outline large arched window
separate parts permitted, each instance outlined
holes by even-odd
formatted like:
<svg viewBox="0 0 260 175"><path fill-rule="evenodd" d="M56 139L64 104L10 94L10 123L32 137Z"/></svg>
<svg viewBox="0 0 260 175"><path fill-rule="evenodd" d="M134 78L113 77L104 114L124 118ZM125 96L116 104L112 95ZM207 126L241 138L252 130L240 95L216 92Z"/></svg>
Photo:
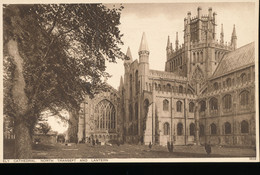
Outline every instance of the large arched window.
<svg viewBox="0 0 260 175"><path fill-rule="evenodd" d="M232 104L232 103L231 99L232 101L231 96L232 95L228 94L224 96L223 99L223 108L226 109L230 109Z"/></svg>
<svg viewBox="0 0 260 175"><path fill-rule="evenodd" d="M191 136L195 136L195 125L196 124L192 123L190 125L190 134Z"/></svg>
<svg viewBox="0 0 260 175"><path fill-rule="evenodd" d="M245 73L242 73L240 76L241 82L244 83L247 81L247 77Z"/></svg>
<svg viewBox="0 0 260 175"><path fill-rule="evenodd" d="M205 132L204 134L205 131L204 130L204 125L200 125L200 130L199 134L200 136L204 136Z"/></svg>
<svg viewBox="0 0 260 175"><path fill-rule="evenodd" d="M163 99L163 109L164 111L168 111L169 109L169 101L165 99L164 101Z"/></svg>
<svg viewBox="0 0 260 175"><path fill-rule="evenodd" d="M247 106L249 103L249 92L245 90L241 92L240 95L240 105L243 106Z"/></svg>
<svg viewBox="0 0 260 175"><path fill-rule="evenodd" d="M183 86L181 84L179 87L179 93L183 93Z"/></svg>
<svg viewBox="0 0 260 175"><path fill-rule="evenodd" d="M216 135L217 133L217 129L216 124L212 123L210 126L211 135Z"/></svg>
<svg viewBox="0 0 260 175"><path fill-rule="evenodd" d="M182 110L182 102L181 101L177 101L176 105L177 109L177 112L181 112Z"/></svg>
<svg viewBox="0 0 260 175"><path fill-rule="evenodd" d="M95 114L96 128L99 130L110 130L110 131L115 129L116 127L116 113L114 105L109 101L107 100L102 100L96 105L95 110Z"/></svg>
<svg viewBox="0 0 260 175"><path fill-rule="evenodd" d="M249 125L247 121L243 120L241 123L241 133L249 133Z"/></svg>
<svg viewBox="0 0 260 175"><path fill-rule="evenodd" d="M138 103L135 103L135 120L138 120Z"/></svg>
<svg viewBox="0 0 260 175"><path fill-rule="evenodd" d="M225 134L231 134L231 124L228 122L227 121L224 125L225 129Z"/></svg>
<svg viewBox="0 0 260 175"><path fill-rule="evenodd" d="M182 123L178 123L177 126L177 135L179 135L179 136L183 134L183 124Z"/></svg>
<svg viewBox="0 0 260 175"><path fill-rule="evenodd" d="M231 87L231 78L227 78L226 81L226 83L227 87Z"/></svg>
<svg viewBox="0 0 260 175"><path fill-rule="evenodd" d="M203 100L199 102L200 108L200 112L204 112L206 109L206 102Z"/></svg>
<svg viewBox="0 0 260 175"><path fill-rule="evenodd" d="M218 100L217 99L213 97L214 98L211 98L209 102L210 106L210 110L217 110L218 108Z"/></svg>
<svg viewBox="0 0 260 175"><path fill-rule="evenodd" d="M139 88L138 84L139 86L138 77L138 70L136 70L135 75L135 86L136 94L140 93L139 92Z"/></svg>
<svg viewBox="0 0 260 175"><path fill-rule="evenodd" d="M170 135L170 126L168 122L167 122L165 123L164 124L164 128L163 126L164 130L164 135Z"/></svg>
<svg viewBox="0 0 260 175"><path fill-rule="evenodd" d="M189 104L189 112L194 112L194 104L195 103L191 102Z"/></svg>

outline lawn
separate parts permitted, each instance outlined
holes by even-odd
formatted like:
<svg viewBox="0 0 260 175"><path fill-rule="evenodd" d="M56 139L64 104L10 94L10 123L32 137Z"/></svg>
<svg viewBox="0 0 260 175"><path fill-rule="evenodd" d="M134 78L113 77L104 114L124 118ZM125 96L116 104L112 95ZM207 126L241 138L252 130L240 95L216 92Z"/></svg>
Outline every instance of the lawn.
<svg viewBox="0 0 260 175"><path fill-rule="evenodd" d="M43 144L33 145L33 159L49 159L72 158L190 158L213 157L255 157L256 153L255 149L248 147L228 147L212 146L212 153L208 156L203 146L174 146L174 149L172 153L168 152L167 147L157 145L153 145L153 146L150 150L148 146L142 145L138 145L124 144L119 146L115 145L111 146L105 145L92 146L87 144L72 144L71 146L67 146L64 144L45 145ZM13 144L9 143L9 145L5 143L4 150L4 159L12 159L14 151L13 150Z"/></svg>

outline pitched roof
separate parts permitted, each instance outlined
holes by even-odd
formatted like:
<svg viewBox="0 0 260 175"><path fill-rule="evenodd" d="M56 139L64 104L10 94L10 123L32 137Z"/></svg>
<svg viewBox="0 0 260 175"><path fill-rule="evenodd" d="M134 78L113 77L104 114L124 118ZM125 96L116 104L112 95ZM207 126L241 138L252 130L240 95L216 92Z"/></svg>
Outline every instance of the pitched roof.
<svg viewBox="0 0 260 175"><path fill-rule="evenodd" d="M220 76L246 66L249 65L254 64L255 60L255 46L254 42L252 42L229 53L225 55L224 56L216 69L212 77L213 78Z"/></svg>

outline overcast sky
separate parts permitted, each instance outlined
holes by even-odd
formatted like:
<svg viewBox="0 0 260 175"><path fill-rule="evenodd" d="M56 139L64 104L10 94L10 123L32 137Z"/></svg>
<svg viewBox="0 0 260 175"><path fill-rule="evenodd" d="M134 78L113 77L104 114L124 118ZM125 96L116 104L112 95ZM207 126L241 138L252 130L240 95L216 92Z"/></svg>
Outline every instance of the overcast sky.
<svg viewBox="0 0 260 175"><path fill-rule="evenodd" d="M184 18L187 16L187 12L190 11L192 17L197 15L197 8L198 6L202 7L202 14L208 15L208 8L212 7L213 12L217 12L217 40L220 36L220 27L223 23L224 33L224 40L230 43L233 26L235 23L237 36L237 46L240 47L255 40L256 33L255 6L253 2L247 3L240 2L240 3L160 3L141 3L123 4L124 8L122 12L120 29L122 34L124 34L123 39L124 45L121 47L123 52L126 52L128 46L130 47L133 58L133 60L138 59L138 51L141 39L142 33L145 32L150 52L150 69L164 70L166 55L166 48L167 38L169 34L174 49L175 47L175 37L177 31L179 34L179 43L182 44L183 40ZM115 64L113 63L107 64L107 71L114 77L108 79L108 83L117 89L120 81L120 76L124 76L124 68L122 60ZM109 4L110 7L113 4Z"/></svg>

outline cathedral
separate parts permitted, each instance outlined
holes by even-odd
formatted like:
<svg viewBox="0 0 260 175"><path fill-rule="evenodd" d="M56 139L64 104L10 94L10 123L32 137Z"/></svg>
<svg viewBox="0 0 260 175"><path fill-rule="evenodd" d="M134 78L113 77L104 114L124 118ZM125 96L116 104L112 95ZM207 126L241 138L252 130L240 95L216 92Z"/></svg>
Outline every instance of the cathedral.
<svg viewBox="0 0 260 175"><path fill-rule="evenodd" d="M174 48L169 37L166 46L166 58L164 71L153 70L149 68L149 48L145 33L143 33L138 53L140 58L134 60L128 47L124 64L125 74L120 81L120 85L118 90L111 87L109 91L100 93L92 99L87 97L80 110L79 116L77 136L79 140L93 138L97 138L101 141L118 140L133 144L151 144L167 145L167 142L172 142L176 145L188 145L209 143L216 145L255 145L256 137L255 122L256 118L255 97L255 47L254 42L241 47L237 49L237 41L236 30L234 25L230 43L224 41L223 25L221 25L220 39L216 39L217 13L212 11L212 7L208 9L208 14L202 16L200 7L198 7L196 17L191 17L190 11L184 19L184 44L179 44L177 32Z"/></svg>

